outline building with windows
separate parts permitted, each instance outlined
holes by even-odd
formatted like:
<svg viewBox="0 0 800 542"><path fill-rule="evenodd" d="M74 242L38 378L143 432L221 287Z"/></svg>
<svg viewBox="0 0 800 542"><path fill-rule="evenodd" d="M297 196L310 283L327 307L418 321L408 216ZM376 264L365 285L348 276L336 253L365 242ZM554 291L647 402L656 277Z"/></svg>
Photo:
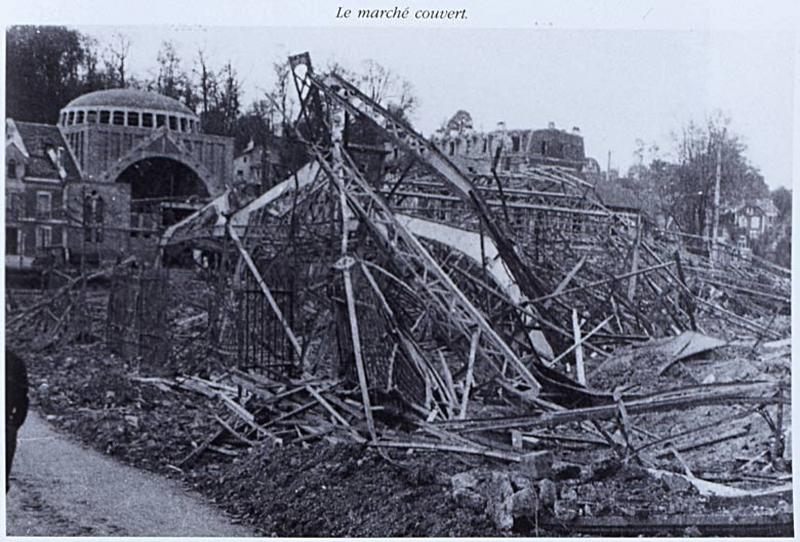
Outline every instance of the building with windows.
<svg viewBox="0 0 800 542"><path fill-rule="evenodd" d="M89 93L72 100L61 110L58 125L36 124L7 120L6 161L7 229L7 256L7 263L30 267L36 258L59 252L70 262L86 260L93 262L113 259L125 254L154 251L158 237L163 229L200 207L205 201L222 193L233 179L233 138L202 133L199 119L194 112L178 101L156 93L132 89L112 89Z"/></svg>
<svg viewBox="0 0 800 542"><path fill-rule="evenodd" d="M458 164L475 173L482 174L488 173L495 159L498 159L497 168L499 172L519 172L536 165L547 165L564 166L581 171L586 162L583 139L577 126L570 131L557 129L554 123L550 123L547 129L506 129L504 123L500 123L497 130L486 132L479 132L468 129L434 134L432 140L442 151Z"/></svg>
<svg viewBox="0 0 800 542"><path fill-rule="evenodd" d="M720 234L721 240L734 243L741 248L749 247L753 241L763 237L777 226L779 211L770 197L745 202L740 205L723 210L720 214L720 223L722 227Z"/></svg>
<svg viewBox="0 0 800 542"><path fill-rule="evenodd" d="M272 145L255 145L252 140L234 159L235 182L255 189L257 193L264 187L270 186L274 183L282 165L280 154L280 141L277 137L277 143Z"/></svg>
<svg viewBox="0 0 800 542"><path fill-rule="evenodd" d="M68 230L68 217L66 211L66 184L80 181L80 174L61 134L56 126L31 123L7 121L7 130L5 173L6 181L6 222L5 226L6 244L6 266L13 268L30 268L37 257L63 257L63 247L67 246Z"/></svg>

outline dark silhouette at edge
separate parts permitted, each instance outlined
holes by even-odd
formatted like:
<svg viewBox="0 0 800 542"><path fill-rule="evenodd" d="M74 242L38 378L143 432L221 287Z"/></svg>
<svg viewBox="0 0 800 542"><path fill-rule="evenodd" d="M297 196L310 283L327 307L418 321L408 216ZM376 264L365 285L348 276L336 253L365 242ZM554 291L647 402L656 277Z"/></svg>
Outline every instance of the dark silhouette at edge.
<svg viewBox="0 0 800 542"><path fill-rule="evenodd" d="M10 474L17 443L17 433L27 417L29 405L28 390L29 386L26 367L24 361L6 347L5 354L5 401L6 423L6 492L8 492Z"/></svg>

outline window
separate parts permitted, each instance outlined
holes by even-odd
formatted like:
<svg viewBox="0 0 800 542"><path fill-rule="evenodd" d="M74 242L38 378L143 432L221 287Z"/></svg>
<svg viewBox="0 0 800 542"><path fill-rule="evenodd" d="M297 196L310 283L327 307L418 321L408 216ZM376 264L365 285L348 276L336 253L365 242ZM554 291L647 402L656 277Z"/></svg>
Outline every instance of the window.
<svg viewBox="0 0 800 542"><path fill-rule="evenodd" d="M36 218L49 219L51 218L52 194L46 191L37 191L36 196Z"/></svg>
<svg viewBox="0 0 800 542"><path fill-rule="evenodd" d="M142 116L142 126L150 128L153 127L153 114L151 113L143 113Z"/></svg>
<svg viewBox="0 0 800 542"><path fill-rule="evenodd" d="M139 113L137 112L128 112L127 115L127 122L128 126L132 126L137 127L139 126Z"/></svg>
<svg viewBox="0 0 800 542"><path fill-rule="evenodd" d="M103 242L104 234L104 203L103 198L95 191L93 191L84 197L83 216L85 240L88 242Z"/></svg>
<svg viewBox="0 0 800 542"><path fill-rule="evenodd" d="M124 125L125 121L125 113L121 111L114 111L113 114L113 124L116 125Z"/></svg>
<svg viewBox="0 0 800 542"><path fill-rule="evenodd" d="M512 152L519 152L520 148L520 140L519 136L512 136Z"/></svg>
<svg viewBox="0 0 800 542"><path fill-rule="evenodd" d="M9 193L6 199L6 216L7 220L17 220L22 217L24 208L23 201L23 194L19 193Z"/></svg>
<svg viewBox="0 0 800 542"><path fill-rule="evenodd" d="M450 141L449 148L449 153L451 156L455 154L455 143L454 141Z"/></svg>
<svg viewBox="0 0 800 542"><path fill-rule="evenodd" d="M97 111L88 111L87 114L87 123L90 124L96 124L97 122Z"/></svg>
<svg viewBox="0 0 800 542"><path fill-rule="evenodd" d="M37 226L35 231L36 239L36 248L38 249L45 248L51 245L52 239L52 228L49 226Z"/></svg>
<svg viewBox="0 0 800 542"><path fill-rule="evenodd" d="M70 111L68 114L68 124L70 125L74 124L74 119L75 113L74 111Z"/></svg>
<svg viewBox="0 0 800 542"><path fill-rule="evenodd" d="M67 113L65 112L64 111L61 115L61 125L64 126L66 125L67 117Z"/></svg>
<svg viewBox="0 0 800 542"><path fill-rule="evenodd" d="M487 153L487 140L485 137L483 140L483 153Z"/></svg>
<svg viewBox="0 0 800 542"><path fill-rule="evenodd" d="M83 124L84 122L85 112L83 111L79 111L78 110L76 123L79 124Z"/></svg>
<svg viewBox="0 0 800 542"><path fill-rule="evenodd" d="M157 114L156 117L156 127L161 127L165 125L166 120L166 116L162 114Z"/></svg>
<svg viewBox="0 0 800 542"><path fill-rule="evenodd" d="M110 112L108 111L100 111L100 124L109 124L110 122Z"/></svg>
<svg viewBox="0 0 800 542"><path fill-rule="evenodd" d="M16 169L16 165L17 165L15 160L12 159L7 162L7 169L6 174L7 178L15 179L17 178Z"/></svg>
<svg viewBox="0 0 800 542"><path fill-rule="evenodd" d="M187 119L185 118L181 118L180 121L180 131L185 132L187 131Z"/></svg>
<svg viewBox="0 0 800 542"><path fill-rule="evenodd" d="M169 129L175 131L179 130L178 129L178 119L174 116L169 116Z"/></svg>
<svg viewBox="0 0 800 542"><path fill-rule="evenodd" d="M6 226L6 255L16 255L20 254L19 231L17 228Z"/></svg>

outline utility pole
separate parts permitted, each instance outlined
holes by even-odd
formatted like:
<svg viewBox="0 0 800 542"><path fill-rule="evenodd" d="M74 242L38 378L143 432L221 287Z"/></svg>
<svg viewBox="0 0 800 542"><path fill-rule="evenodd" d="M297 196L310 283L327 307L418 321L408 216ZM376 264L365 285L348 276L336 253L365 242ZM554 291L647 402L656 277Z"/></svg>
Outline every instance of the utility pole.
<svg viewBox="0 0 800 542"><path fill-rule="evenodd" d="M612 153L610 149L608 150L607 165L606 176L606 180L608 183L611 179L610 175L611 167L611 155Z"/></svg>
<svg viewBox="0 0 800 542"><path fill-rule="evenodd" d="M718 140L717 146L714 198L713 217L712 222L710 263L712 268L716 265L716 261L718 257L718 251L717 240L719 224L720 187L721 181L722 144L725 136L725 128Z"/></svg>

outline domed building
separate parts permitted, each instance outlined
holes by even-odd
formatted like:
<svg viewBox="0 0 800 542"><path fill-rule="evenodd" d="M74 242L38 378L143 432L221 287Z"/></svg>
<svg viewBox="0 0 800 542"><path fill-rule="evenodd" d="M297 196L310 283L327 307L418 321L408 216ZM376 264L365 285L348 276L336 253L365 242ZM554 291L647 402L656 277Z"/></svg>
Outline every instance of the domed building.
<svg viewBox="0 0 800 542"><path fill-rule="evenodd" d="M92 92L81 96L68 103L61 111L59 124L63 127L85 124L111 124L121 126L156 128L167 126L174 131L199 133L199 121L195 113L183 104L173 99L156 93L134 89L111 89Z"/></svg>
<svg viewBox="0 0 800 542"><path fill-rule="evenodd" d="M152 250L162 230L192 212L206 200L222 193L233 176L233 139L202 133L199 117L189 108L178 101L158 93L134 89L111 89L92 92L75 98L61 109L57 125L45 125L7 120L7 174L13 169L15 199L21 201L20 212L28 219L48 217L48 223L36 224L36 230L26 231L22 225L9 233L20 242L11 248L31 259L46 249L61 248L69 259L107 260L125 253ZM48 199L51 211L43 212ZM27 200L34 200L33 209ZM7 176L7 196L10 189Z"/></svg>

